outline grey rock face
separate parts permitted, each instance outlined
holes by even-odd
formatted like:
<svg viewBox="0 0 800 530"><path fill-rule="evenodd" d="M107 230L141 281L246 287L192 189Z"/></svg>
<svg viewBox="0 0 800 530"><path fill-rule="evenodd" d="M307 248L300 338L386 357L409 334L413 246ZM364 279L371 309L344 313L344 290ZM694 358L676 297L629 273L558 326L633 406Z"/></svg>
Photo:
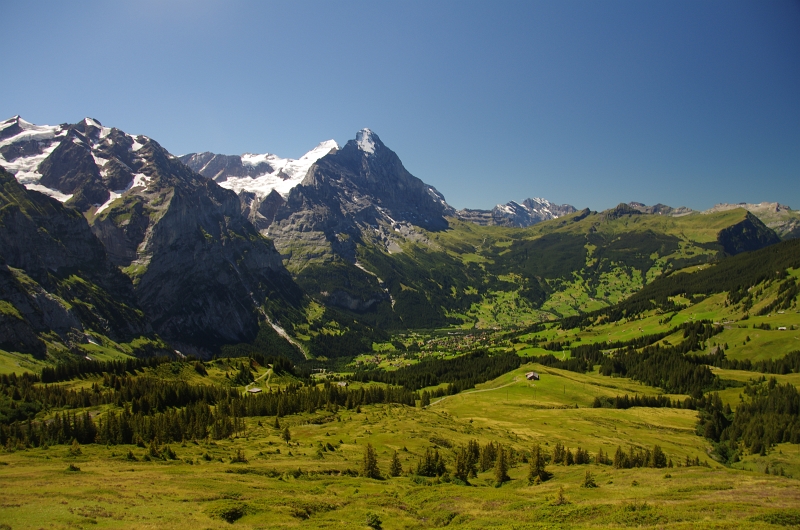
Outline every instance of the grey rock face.
<svg viewBox="0 0 800 530"><path fill-rule="evenodd" d="M266 197L262 198L251 192L240 192L239 197L242 207L242 212L254 226L259 230L265 230L272 224L278 211L287 202L277 191L273 190Z"/></svg>
<svg viewBox="0 0 800 530"><path fill-rule="evenodd" d="M183 348L202 355L225 343L250 341L255 337L261 318L261 306L276 298L292 305L302 296L283 266L279 255L271 241L260 235L243 213L239 199L234 192L222 188L213 181L199 176L151 140L146 140L138 153L144 163L139 170L149 180L146 187L132 189L94 220L93 230L108 247L113 258L133 276L138 300L160 335L169 340L184 344Z"/></svg>
<svg viewBox="0 0 800 530"><path fill-rule="evenodd" d="M42 341L31 339L38 333L53 331L69 342L69 335L91 329L117 340L127 340L153 331L137 307L131 281L110 262L101 243L92 233L84 217L74 210L65 207L55 200L21 186L12 175L0 169L0 285L0 299L15 309L2 312L4 316L0 341L11 345L18 341L22 350L41 355L44 347Z"/></svg>
<svg viewBox="0 0 800 530"><path fill-rule="evenodd" d="M144 136L131 136L88 118L77 124L54 127L32 125L17 118L0 124L0 133L8 137L3 163L22 169L26 180L71 197L65 204L83 212L92 225L89 234L103 253L105 262L127 282L132 306L142 307L159 335L201 355L215 350L220 344L252 341L265 314L298 303L302 295L283 266L275 246L255 229L246 216L251 213L254 220L264 225L278 207L273 197L266 196L244 215L238 195L197 174L154 141ZM36 166L10 162L8 156L37 151L42 161ZM72 251L90 258L91 250L74 246L60 253L69 256ZM211 157L211 167L225 163L225 158ZM43 252L41 260L48 260L58 252ZM84 217L72 209L72 215L85 224ZM44 262L37 269L47 269L52 264ZM119 272L121 267L133 282Z"/></svg>
<svg viewBox="0 0 800 530"><path fill-rule="evenodd" d="M193 153L179 157L179 160L193 170L203 176L219 182L224 182L229 177L254 177L266 173L270 173L275 170L268 162L264 162L254 165L244 165L240 156L218 154L207 152L201 153Z"/></svg>
<svg viewBox="0 0 800 530"><path fill-rule="evenodd" d="M400 231L401 227L414 226L430 230L441 230L448 227L445 217L455 213L439 192L408 172L396 154L384 145L377 135L366 129L360 132L357 140L351 140L342 149L321 158L313 165L300 185L292 189L285 203L279 207L268 230L277 247L290 264L321 257L337 255L354 264L357 244L384 228L389 231Z"/></svg>

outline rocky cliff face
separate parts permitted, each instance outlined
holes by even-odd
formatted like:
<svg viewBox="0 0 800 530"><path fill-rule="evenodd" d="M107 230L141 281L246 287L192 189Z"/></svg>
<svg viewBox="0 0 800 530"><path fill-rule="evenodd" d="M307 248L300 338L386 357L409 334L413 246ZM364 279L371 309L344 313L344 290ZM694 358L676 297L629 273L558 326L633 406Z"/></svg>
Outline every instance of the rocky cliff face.
<svg viewBox="0 0 800 530"><path fill-rule="evenodd" d="M54 127L33 126L17 117L0 124L0 148L6 149L2 163L17 171L17 179L60 199L89 218L91 231L105 247L111 262L123 270L134 281L131 296L145 312L159 334L187 352L205 354L226 343L251 341L267 314L280 314L282 309L297 305L302 295L286 271L272 242L259 234L244 214L237 194L194 172L153 140L106 127L89 118L77 124ZM19 155L10 161L8 153Z"/></svg>
<svg viewBox="0 0 800 530"><path fill-rule="evenodd" d="M21 186L12 175L0 168L0 307L0 347L18 344L15 349L43 356L46 350L44 336L54 331L60 342L68 347L73 343L85 342L85 332L91 330L117 341L124 341L153 332L138 306L130 280L111 263L102 244L92 233L84 217L55 200ZM52 335L47 340L56 340Z"/></svg>
<svg viewBox="0 0 800 530"><path fill-rule="evenodd" d="M396 154L384 145L376 134L364 128L340 150L321 158L311 167L302 183L291 190L285 204L280 205L267 231L291 268L299 268L310 259L341 257L351 263L355 263L357 244L368 239L390 251L400 251L399 241L406 237L414 237L415 229L440 230L449 227L445 217L455 213L439 192L408 172Z"/></svg>

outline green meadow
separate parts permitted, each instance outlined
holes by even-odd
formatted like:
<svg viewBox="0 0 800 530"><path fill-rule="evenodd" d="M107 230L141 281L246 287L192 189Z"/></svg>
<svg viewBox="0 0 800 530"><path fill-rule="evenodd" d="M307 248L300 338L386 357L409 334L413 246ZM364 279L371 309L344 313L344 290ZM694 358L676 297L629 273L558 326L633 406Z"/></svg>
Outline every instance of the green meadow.
<svg viewBox="0 0 800 530"><path fill-rule="evenodd" d="M170 445L176 459L149 458L146 446L83 444L77 453L68 444L41 448L9 447L0 454L0 523L14 528L363 528L379 519L381 528L435 528L447 526L470 528L633 528L772 528L800 523L800 452L797 445L783 444L764 457L752 456L732 467L721 466L710 455L711 445L695 432L697 412L683 409L635 407L624 410L591 407L595 397L626 395L660 395L660 390L623 378L569 372L530 363L462 393L433 400L430 406L374 405L282 417L276 429L274 416L246 418L246 431L225 440L188 440ZM497 487L492 470L480 472L465 485L441 478L418 477L412 472L427 448L436 448L445 458L450 472L456 448L472 440L499 443L516 453L509 472L510 480ZM548 464L552 479L534 486L528 482L528 464L522 461L536 442L548 453L559 442L574 452L579 446L594 455L600 450L611 455L618 449L661 447L674 467L621 469L595 463L569 466ZM382 479L357 477L368 443L375 448ZM210 363L209 381L219 385L236 363ZM200 381L188 368L175 373L168 364L158 367L162 377ZM399 477L388 477L389 461L396 450L404 472ZM756 378L763 374L723 371L725 379ZM68 383L83 388L101 380L97 376ZM593 475L597 488L582 488L587 471ZM264 387L272 374L263 369L255 375ZM784 469L784 477L764 473L764 467ZM540 373L539 381L528 381L524 375L531 370ZM288 443L280 436L286 426L292 435ZM696 459L702 464L685 467L684 462ZM795 373L783 378L798 383Z"/></svg>

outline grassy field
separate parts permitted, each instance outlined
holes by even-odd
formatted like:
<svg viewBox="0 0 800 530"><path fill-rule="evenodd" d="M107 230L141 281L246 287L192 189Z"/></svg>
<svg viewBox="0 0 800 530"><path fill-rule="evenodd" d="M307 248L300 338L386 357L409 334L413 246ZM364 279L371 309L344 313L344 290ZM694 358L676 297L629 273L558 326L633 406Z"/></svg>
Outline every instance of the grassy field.
<svg viewBox="0 0 800 530"><path fill-rule="evenodd" d="M639 394L656 395L660 391L627 379L562 371L531 363L471 390L433 402L427 409L395 405L367 405L359 412L344 409L280 418L281 427L290 427L291 442L283 442L272 418L248 418L246 435L217 441L203 440L172 444L178 459L145 461L148 450L142 447L85 445L73 456L68 445L43 448L9 448L0 454L0 523L17 528L365 528L370 513L382 520L382 528L432 528L450 526L469 528L618 527L675 528L776 528L769 522L800 524L800 483L794 478L763 473L766 465L800 479L800 454L796 445L783 444L765 457L747 457L732 470L712 461L707 441L695 434L696 412L678 409L636 408L621 410L590 407L595 397ZM676 467L660 469L618 469L605 465L547 466L554 478L540 485L527 484L527 464L519 462L508 472L512 480L496 488L491 470L481 473L468 486L409 475L426 448L438 447L452 472L453 449L473 439L483 445L492 440L523 454L537 441L548 453L556 443L613 454L617 447L660 445ZM386 478L392 452L398 451L404 472L400 477L377 480L351 476L359 469L367 442L375 447L381 471ZM197 374L165 364L158 368L160 376L199 381ZM211 365L208 377L219 384L236 365L223 362ZM761 375L725 370L724 378L744 380ZM680 467L687 457L709 462L707 467ZM587 470L594 475L598 488L581 488ZM532 369L540 373L541 380L529 383L523 375ZM257 373L263 386L270 374L266 367ZM232 462L240 450L248 462ZM555 502L562 487L566 503Z"/></svg>

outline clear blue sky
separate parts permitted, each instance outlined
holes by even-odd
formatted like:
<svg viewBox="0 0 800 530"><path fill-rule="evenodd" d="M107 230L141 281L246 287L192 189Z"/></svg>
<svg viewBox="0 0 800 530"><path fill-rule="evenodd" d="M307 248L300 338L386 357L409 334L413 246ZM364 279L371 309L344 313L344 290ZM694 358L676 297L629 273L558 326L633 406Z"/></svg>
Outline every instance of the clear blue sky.
<svg viewBox="0 0 800 530"><path fill-rule="evenodd" d="M800 210L800 1L575 1L479 2L463 1L252 1L143 0L131 2L32 2L1 0L3 51L0 55L0 120L18 114L37 124L75 123L87 115L131 133L149 135L175 154L205 150L222 153L267 152L294 158L330 137L343 144L364 126L373 129L415 175L438 188L454 207L491 208L494 204L536 196L598 210L633 200L704 209L718 202L778 201Z"/></svg>

